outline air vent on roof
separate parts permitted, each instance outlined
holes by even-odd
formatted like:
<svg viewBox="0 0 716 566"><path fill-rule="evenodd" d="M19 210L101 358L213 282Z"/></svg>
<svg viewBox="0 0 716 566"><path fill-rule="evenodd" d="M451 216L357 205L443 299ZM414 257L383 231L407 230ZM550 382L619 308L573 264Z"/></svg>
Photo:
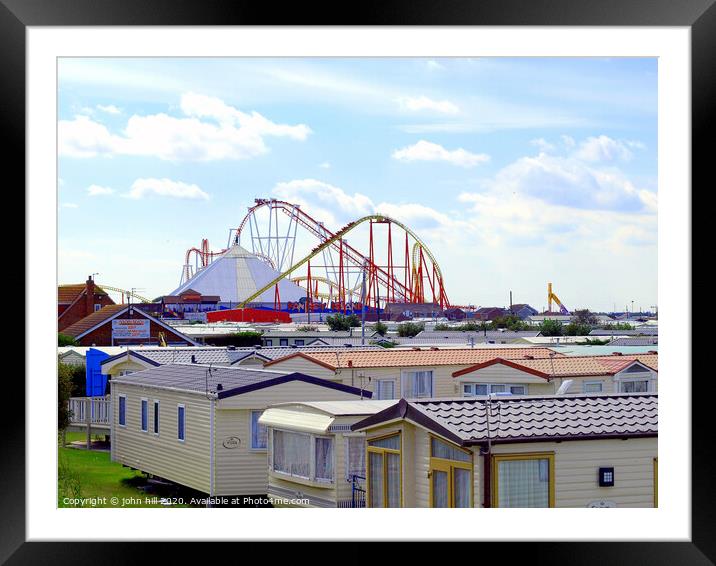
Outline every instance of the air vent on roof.
<svg viewBox="0 0 716 566"><path fill-rule="evenodd" d="M658 354L658 352L654 350L651 350L646 353L650 354Z"/></svg>
<svg viewBox="0 0 716 566"><path fill-rule="evenodd" d="M620 352L613 352L612 355L617 356L622 356L622 353Z"/></svg>
<svg viewBox="0 0 716 566"><path fill-rule="evenodd" d="M352 368L353 367L353 363L352 360L348 360L348 362L347 363L349 368Z"/></svg>
<svg viewBox="0 0 716 566"><path fill-rule="evenodd" d="M529 360L533 360L534 358L534 356L532 355L525 355L524 358Z"/></svg>
<svg viewBox="0 0 716 566"><path fill-rule="evenodd" d="M296 347L297 349L297 345L296 344L292 344L291 346L290 344L290 347L295 349Z"/></svg>
<svg viewBox="0 0 716 566"><path fill-rule="evenodd" d="M223 389L223 385L220 383L218 383L216 389L218 391L222 391Z"/></svg>
<svg viewBox="0 0 716 566"><path fill-rule="evenodd" d="M348 343L346 343L345 342L344 347L348 348L352 347L352 344Z"/></svg>
<svg viewBox="0 0 716 566"><path fill-rule="evenodd" d="M420 351L421 349L418 347L413 347L412 350L416 351Z"/></svg>
<svg viewBox="0 0 716 566"><path fill-rule="evenodd" d="M262 349L262 346L261 345L257 345L256 344L255 349L258 350Z"/></svg>
<svg viewBox="0 0 716 566"><path fill-rule="evenodd" d="M191 357L191 363L196 363L196 358L194 354L192 354Z"/></svg>
<svg viewBox="0 0 716 566"><path fill-rule="evenodd" d="M438 351L440 349L437 347L431 347L430 350L434 351Z"/></svg>
<svg viewBox="0 0 716 566"><path fill-rule="evenodd" d="M236 350L236 346L234 345L229 345L228 348L228 350Z"/></svg>

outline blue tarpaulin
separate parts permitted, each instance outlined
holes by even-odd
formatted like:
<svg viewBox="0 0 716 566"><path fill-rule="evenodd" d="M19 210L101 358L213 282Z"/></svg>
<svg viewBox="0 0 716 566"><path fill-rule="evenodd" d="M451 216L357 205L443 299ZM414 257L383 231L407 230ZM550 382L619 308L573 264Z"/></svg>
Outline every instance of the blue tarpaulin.
<svg viewBox="0 0 716 566"><path fill-rule="evenodd" d="M107 384L107 376L101 373L101 362L110 356L106 353L90 347L86 354L86 396L104 396Z"/></svg>

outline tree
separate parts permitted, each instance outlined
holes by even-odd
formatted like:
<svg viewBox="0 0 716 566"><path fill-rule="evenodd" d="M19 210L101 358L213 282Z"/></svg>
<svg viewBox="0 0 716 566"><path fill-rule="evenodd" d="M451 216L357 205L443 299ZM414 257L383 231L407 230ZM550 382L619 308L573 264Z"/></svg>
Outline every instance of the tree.
<svg viewBox="0 0 716 566"><path fill-rule="evenodd" d="M562 329L565 336L587 336L592 329L591 325L582 323L572 321Z"/></svg>
<svg viewBox="0 0 716 566"><path fill-rule="evenodd" d="M495 330L503 328L512 331L517 331L526 330L529 328L528 324L523 321L516 315L511 314L501 317L496 317L490 324L490 329Z"/></svg>
<svg viewBox="0 0 716 566"><path fill-rule="evenodd" d="M58 333L58 347L67 346L77 346L78 344L74 337L62 333Z"/></svg>
<svg viewBox="0 0 716 566"><path fill-rule="evenodd" d="M373 325L373 330L381 336L385 336L387 332L388 328L385 324L379 321Z"/></svg>
<svg viewBox="0 0 716 566"><path fill-rule="evenodd" d="M356 314L351 314L347 316L341 313L327 316L326 322L331 331L346 331L353 327L361 327L361 321Z"/></svg>
<svg viewBox="0 0 716 566"><path fill-rule="evenodd" d="M73 387L72 376L72 368L69 364L58 363L58 432L64 432L70 422L70 412L68 404L71 396Z"/></svg>
<svg viewBox="0 0 716 566"><path fill-rule="evenodd" d="M401 337L414 337L424 329L424 324L420 323L406 322L398 325L398 335Z"/></svg>
<svg viewBox="0 0 716 566"><path fill-rule="evenodd" d="M207 344L215 346L228 346L245 347L261 345L261 341L262 333L253 331L242 331L229 334L225 336L218 336L207 338Z"/></svg>
<svg viewBox="0 0 716 566"><path fill-rule="evenodd" d="M545 319L539 326L540 331L543 336L562 336L563 332L562 323L558 321L554 320Z"/></svg>
<svg viewBox="0 0 716 566"><path fill-rule="evenodd" d="M589 325L593 326L597 325L599 321L596 315L587 309L574 310L572 314L571 322L584 325Z"/></svg>

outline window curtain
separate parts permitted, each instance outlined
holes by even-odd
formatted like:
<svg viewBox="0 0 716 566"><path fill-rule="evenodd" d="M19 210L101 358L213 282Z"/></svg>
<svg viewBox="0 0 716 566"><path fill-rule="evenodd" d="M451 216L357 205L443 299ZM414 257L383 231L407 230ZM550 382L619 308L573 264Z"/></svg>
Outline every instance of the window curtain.
<svg viewBox="0 0 716 566"><path fill-rule="evenodd" d="M395 398L395 382L391 380L378 380L376 383L376 399L382 400L386 399L390 400Z"/></svg>
<svg viewBox="0 0 716 566"><path fill-rule="evenodd" d="M404 374L403 385L403 397L406 398L432 397L432 371L419 371L417 372L411 372Z"/></svg>
<svg viewBox="0 0 716 566"><path fill-rule="evenodd" d="M387 471L387 507L391 507L393 508L400 507L400 455L390 453L386 453Z"/></svg>
<svg viewBox="0 0 716 566"><path fill-rule="evenodd" d="M252 411L251 416L251 447L255 449L265 449L267 445L267 431L266 427L258 422L258 420L262 414L263 411Z"/></svg>
<svg viewBox="0 0 716 566"><path fill-rule="evenodd" d="M316 479L329 480L333 480L333 440L330 438L315 438L315 475Z"/></svg>
<svg viewBox="0 0 716 566"><path fill-rule="evenodd" d="M500 461L498 465L498 507L516 507L520 508L543 507L549 507L549 459L530 459L528 460L512 460Z"/></svg>
<svg viewBox="0 0 716 566"><path fill-rule="evenodd" d="M273 440L273 456L274 470L277 471L305 478L309 478L310 472L310 436L282 431L274 431Z"/></svg>
<svg viewBox="0 0 716 566"><path fill-rule="evenodd" d="M383 496L383 454L370 452L369 457L370 467L369 472L370 474L368 479L369 483L370 499L370 506L375 508L384 507Z"/></svg>
<svg viewBox="0 0 716 566"><path fill-rule="evenodd" d="M440 508L445 508L449 507L448 502L448 477L447 472L440 470L432 470L433 487L433 507Z"/></svg>
<svg viewBox="0 0 716 566"><path fill-rule="evenodd" d="M470 507L471 497L470 470L461 468L453 468L454 476L454 506L458 508L466 508Z"/></svg>
<svg viewBox="0 0 716 566"><path fill-rule="evenodd" d="M347 436L345 439L346 465L346 479L350 479L354 474L365 478L365 457L366 449L364 436L356 437Z"/></svg>

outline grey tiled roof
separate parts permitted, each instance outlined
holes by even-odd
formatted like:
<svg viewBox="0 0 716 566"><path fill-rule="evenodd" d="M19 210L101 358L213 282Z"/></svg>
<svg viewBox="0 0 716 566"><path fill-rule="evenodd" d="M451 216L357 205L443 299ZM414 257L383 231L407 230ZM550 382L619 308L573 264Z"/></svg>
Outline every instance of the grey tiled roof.
<svg viewBox="0 0 716 566"><path fill-rule="evenodd" d="M591 336L658 336L658 326L643 326L632 330L623 330L595 329L588 334Z"/></svg>
<svg viewBox="0 0 716 566"><path fill-rule="evenodd" d="M485 331L461 331L457 330L447 331L431 331L423 330L414 338L445 339L460 337L464 340L471 336L477 339L486 339L505 338L534 337L540 335L540 330L518 331L500 331L488 330L485 335Z"/></svg>
<svg viewBox="0 0 716 566"><path fill-rule="evenodd" d="M401 400L398 404L354 425L355 430L397 418L410 419L458 443L465 445L480 443L489 440L493 442L517 442L619 437L656 435L658 430L658 395L653 393L642 394L592 395L557 395L541 397L525 396L493 397L491 401L484 397L438 400Z"/></svg>
<svg viewBox="0 0 716 566"><path fill-rule="evenodd" d="M494 440L621 434L640 434L657 431L657 394L626 394L614 396L554 396L543 398L526 397L494 400L488 403L486 399L467 401L438 401L413 403L417 409L452 431L462 439L469 441L479 441L488 439L488 415L485 410L489 404L489 437Z"/></svg>
<svg viewBox="0 0 716 566"><path fill-rule="evenodd" d="M658 345L658 336L650 336L652 337L617 338L608 343L607 345L612 346L641 346Z"/></svg>
<svg viewBox="0 0 716 566"><path fill-rule="evenodd" d="M209 365L193 364L167 364L122 376L113 378L111 382L138 385L145 385L158 388L170 388L193 392L205 392L208 386L208 391L216 391L217 384L221 384L224 390L250 385L285 375L285 372L251 369L239 367L212 367L209 373Z"/></svg>
<svg viewBox="0 0 716 566"><path fill-rule="evenodd" d="M251 347L231 349L227 347L210 347L202 348L198 347L154 348L129 349L130 356L135 356L156 365L175 364L191 364L193 355L196 364L211 364L229 366L255 354L267 360L272 360L290 355L299 351L313 352L318 351L341 351L347 348L340 346L308 345L310 346L256 347ZM122 356L126 356L125 352L102 361L103 364ZM360 349L377 349L381 346L366 346Z"/></svg>

